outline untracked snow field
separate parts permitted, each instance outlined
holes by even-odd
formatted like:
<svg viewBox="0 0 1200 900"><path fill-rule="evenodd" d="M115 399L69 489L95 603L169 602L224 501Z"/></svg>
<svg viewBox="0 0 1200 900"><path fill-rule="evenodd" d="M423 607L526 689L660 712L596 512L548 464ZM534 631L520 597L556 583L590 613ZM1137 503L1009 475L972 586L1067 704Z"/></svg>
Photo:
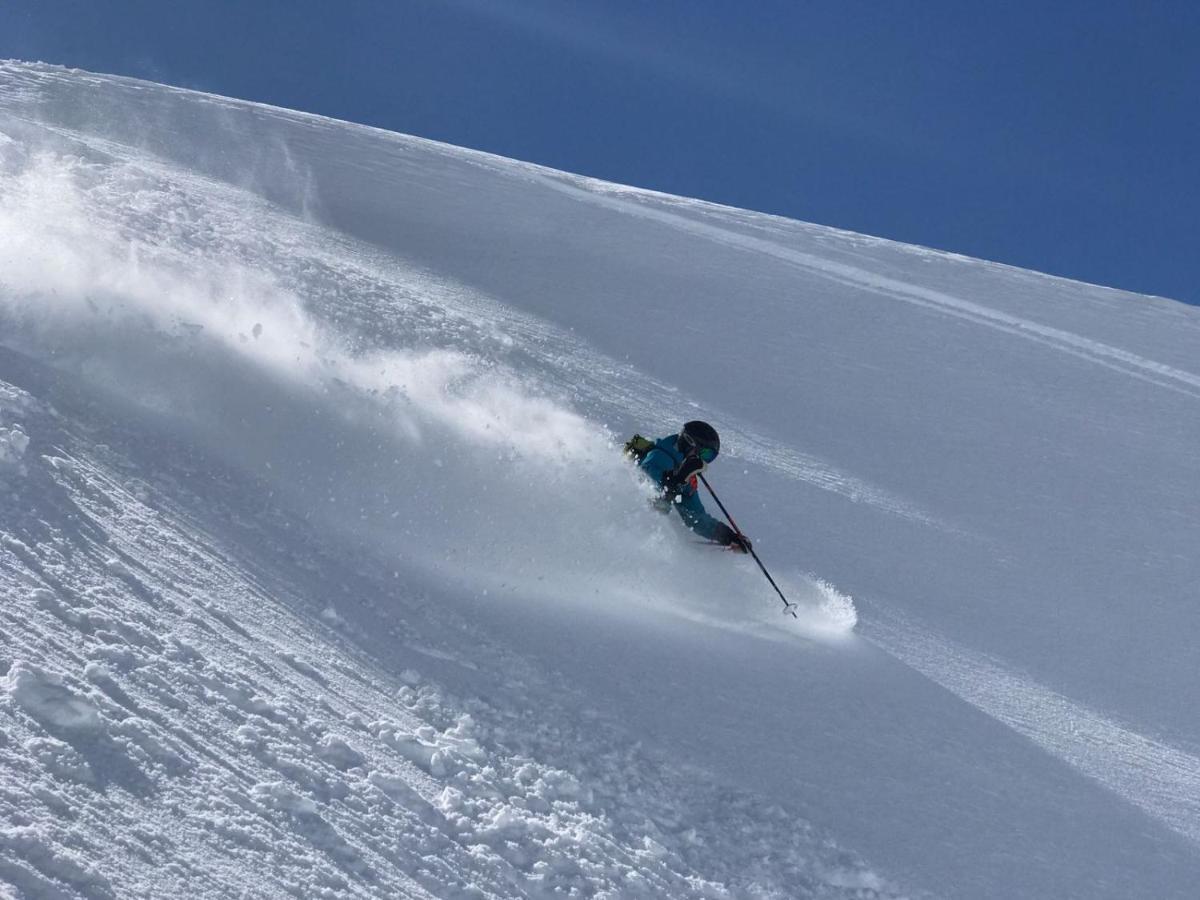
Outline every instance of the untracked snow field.
<svg viewBox="0 0 1200 900"><path fill-rule="evenodd" d="M620 186L349 123L117 77L15 62L0 63L0 896L43 898L201 897L1193 898L1200 880L1200 554L1200 309L845 232ZM717 424L724 450L708 475L800 612L792 621L750 560L705 546L648 505L649 490L618 452L628 433L667 434L692 417Z"/></svg>

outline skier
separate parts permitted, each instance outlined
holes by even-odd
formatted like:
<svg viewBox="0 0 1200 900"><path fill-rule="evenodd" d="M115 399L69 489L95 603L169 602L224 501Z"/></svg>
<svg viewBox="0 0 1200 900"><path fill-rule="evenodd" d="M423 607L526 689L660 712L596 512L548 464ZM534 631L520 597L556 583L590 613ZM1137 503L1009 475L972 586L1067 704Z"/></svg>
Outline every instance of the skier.
<svg viewBox="0 0 1200 900"><path fill-rule="evenodd" d="M636 434L625 446L626 453L636 460L640 468L659 489L658 503L664 512L674 507L689 528L702 537L743 553L751 552L751 541L706 512L698 494L698 475L717 457L720 447L719 435L711 425L702 421L690 421L685 424L680 432L652 441Z"/></svg>

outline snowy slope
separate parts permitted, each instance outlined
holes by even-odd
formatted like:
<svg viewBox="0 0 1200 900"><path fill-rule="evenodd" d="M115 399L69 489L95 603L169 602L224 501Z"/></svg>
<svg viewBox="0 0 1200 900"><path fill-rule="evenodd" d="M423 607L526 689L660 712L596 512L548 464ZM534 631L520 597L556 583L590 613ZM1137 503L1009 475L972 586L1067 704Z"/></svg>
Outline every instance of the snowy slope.
<svg viewBox="0 0 1200 900"><path fill-rule="evenodd" d="M796 222L622 187L346 123L119 78L9 62L0 76L0 875L17 896L368 896L1191 897L1200 872L1200 727L1195 718L1200 315L1196 309ZM645 509L645 489L612 449L632 429L659 434L696 415L718 424L727 447L711 478L802 610L790 623L750 562L711 551Z"/></svg>

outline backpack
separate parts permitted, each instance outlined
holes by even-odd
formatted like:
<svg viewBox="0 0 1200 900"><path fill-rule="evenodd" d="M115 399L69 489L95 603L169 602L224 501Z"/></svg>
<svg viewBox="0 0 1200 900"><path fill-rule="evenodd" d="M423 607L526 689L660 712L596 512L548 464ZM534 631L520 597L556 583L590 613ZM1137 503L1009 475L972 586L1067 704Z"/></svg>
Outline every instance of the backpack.
<svg viewBox="0 0 1200 900"><path fill-rule="evenodd" d="M655 448L656 443L638 434L634 434L625 444L623 450L624 455L639 464L643 461L650 451Z"/></svg>

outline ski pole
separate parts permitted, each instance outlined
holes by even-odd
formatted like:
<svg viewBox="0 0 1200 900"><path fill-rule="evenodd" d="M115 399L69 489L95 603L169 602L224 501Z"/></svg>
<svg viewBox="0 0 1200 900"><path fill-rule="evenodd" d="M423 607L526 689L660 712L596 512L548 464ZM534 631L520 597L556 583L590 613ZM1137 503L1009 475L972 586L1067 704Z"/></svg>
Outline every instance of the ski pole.
<svg viewBox="0 0 1200 900"><path fill-rule="evenodd" d="M780 597L784 605L784 612L790 615L794 618L798 618L793 604L788 601L752 547L747 544L744 544L749 552L768 581ZM701 471L699 478L718 505L736 534L745 541L745 536Z"/></svg>

